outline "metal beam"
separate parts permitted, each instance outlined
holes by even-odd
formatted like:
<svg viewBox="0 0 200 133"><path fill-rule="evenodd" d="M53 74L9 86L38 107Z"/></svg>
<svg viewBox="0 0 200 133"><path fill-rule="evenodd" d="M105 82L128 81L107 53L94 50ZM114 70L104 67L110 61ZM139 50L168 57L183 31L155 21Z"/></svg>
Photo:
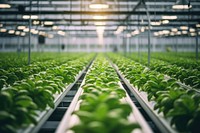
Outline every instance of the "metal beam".
<svg viewBox="0 0 200 133"><path fill-rule="evenodd" d="M93 11L27 11L23 13L24 12L10 11L0 11L0 15L30 15L28 14L37 15L82 15L80 14L85 15L140 15L146 15L146 11L133 11L135 12L129 11L97 11L99 12ZM159 15L190 15L195 15L199 16L199 11L182 12L178 11L157 11L156 14ZM154 15L155 12L153 11L149 11L150 16L151 15Z"/></svg>

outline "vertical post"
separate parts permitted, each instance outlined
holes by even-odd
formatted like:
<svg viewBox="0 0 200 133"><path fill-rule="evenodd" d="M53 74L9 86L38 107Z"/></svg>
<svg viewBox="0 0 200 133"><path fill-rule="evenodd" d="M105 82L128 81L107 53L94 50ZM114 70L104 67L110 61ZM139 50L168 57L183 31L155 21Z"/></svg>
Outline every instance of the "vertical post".
<svg viewBox="0 0 200 133"><path fill-rule="evenodd" d="M19 39L20 41L20 37L19 34L17 40L18 38L18 43L17 41L18 45L17 43L17 49L18 57L20 57L20 53L21 49L20 47L20 43Z"/></svg>
<svg viewBox="0 0 200 133"><path fill-rule="evenodd" d="M28 54L28 65L30 65L31 59L31 14L29 14L29 41ZM32 9L32 0L30 0L30 13Z"/></svg>
<svg viewBox="0 0 200 133"><path fill-rule="evenodd" d="M198 30L196 28L196 60L197 62L199 57L198 56Z"/></svg>
<svg viewBox="0 0 200 133"><path fill-rule="evenodd" d="M151 50L150 52L151 48L151 36L150 38L151 32L151 31L150 27L151 29L150 24L150 17L149 12L144 0L143 0L143 4L144 4L146 10L146 14L148 19L148 66L150 66L150 58L151 54L150 56Z"/></svg>

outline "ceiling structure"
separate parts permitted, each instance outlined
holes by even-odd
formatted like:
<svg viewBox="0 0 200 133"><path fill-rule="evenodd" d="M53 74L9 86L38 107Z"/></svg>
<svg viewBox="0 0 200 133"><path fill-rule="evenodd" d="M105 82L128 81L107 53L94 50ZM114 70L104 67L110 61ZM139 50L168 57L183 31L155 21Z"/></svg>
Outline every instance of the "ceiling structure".
<svg viewBox="0 0 200 133"><path fill-rule="evenodd" d="M132 36L137 35L136 31L144 33L148 28L148 19L145 8L141 5L142 6L137 6L140 1L141 0L104 0L109 5L109 9L100 9L96 10L89 8L90 3L91 5L92 0L32 0L32 2L29 0L11 0L7 1L12 7L7 9L4 8L0 10L0 36L15 36L16 34L11 33L7 32L10 30L19 31L18 34L24 32L23 29L19 29L19 26L26 26L27 29L29 25L29 19L24 19L25 15L35 15L37 19L31 19L32 24L31 28L34 34L40 34L45 33L51 35L50 37L57 35L96 35L97 27L100 27L104 29L104 36L109 35L113 36L119 34L123 31L130 36L132 33ZM147 6L150 15L151 25L151 31L158 33L165 30L167 34L170 34L166 31L170 31L175 28L179 30L188 30L187 34L182 32L178 34L189 35L188 33L189 32L196 32L196 27L199 27L200 19L200 0L191 0L189 1L192 8L184 10L176 10L171 7L176 3L176 0L144 0ZM1 29L6 29L6 32L2 31ZM175 17L175 20L169 17ZM95 19L94 16L98 16ZM133 33L135 30L135 34ZM162 18L167 17L169 18ZM196 33L192 34L195 35Z"/></svg>

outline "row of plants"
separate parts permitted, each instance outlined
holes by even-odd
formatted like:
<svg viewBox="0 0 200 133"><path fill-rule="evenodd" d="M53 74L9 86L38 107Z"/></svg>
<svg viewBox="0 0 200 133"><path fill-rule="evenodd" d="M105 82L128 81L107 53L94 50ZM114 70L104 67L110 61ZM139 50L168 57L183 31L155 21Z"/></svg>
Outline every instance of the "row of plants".
<svg viewBox="0 0 200 133"><path fill-rule="evenodd" d="M167 62L156 59L151 59L150 68L153 70L157 71L161 73L163 73L171 77L175 78L181 82L192 87L192 88L199 89L200 89L200 72L199 70L194 68L195 69L185 69L174 64L174 65L167 63ZM135 56L128 55L128 57L145 65L147 65L147 57L142 57L142 59L140 60Z"/></svg>
<svg viewBox="0 0 200 133"><path fill-rule="evenodd" d="M61 59L57 59L54 57L56 59L52 59L51 61L46 60L48 61L40 62L36 62L30 65L26 65L21 67L13 67L6 70L2 69L0 69L0 90L5 86L13 85L15 82L29 77L31 75L38 73L42 71L44 71L48 68L58 66L66 62L77 58L81 56L81 54L71 54L67 56L62 56L62 58ZM8 65L11 62L7 62Z"/></svg>
<svg viewBox="0 0 200 133"><path fill-rule="evenodd" d="M0 65L0 69L8 70L9 68L16 67L14 68L19 67L26 66L28 61L27 62L28 58L28 53L26 52L22 52L19 54L16 52L4 52L0 53L0 58L1 56L0 60L1 64ZM36 52L32 52L31 55L31 64L37 62L41 62L49 60L55 59L55 57L60 58L64 56L66 56L66 54L62 53L63 54L57 53Z"/></svg>
<svg viewBox="0 0 200 133"><path fill-rule="evenodd" d="M62 93L66 86L74 82L77 74L91 61L94 56L95 55L91 54L68 62L59 66L51 68L51 67L47 68L46 71L41 72L37 74L34 74L23 80L15 82L12 86L4 87L0 92L0 132L5 133L15 133L18 129L22 129L27 127L33 124L37 124L37 118L40 113L41 112L48 108L54 108L54 99L56 95Z"/></svg>
<svg viewBox="0 0 200 133"><path fill-rule="evenodd" d="M148 100L151 101L155 101L154 109L158 111L158 113L162 113L165 118L170 120L171 126L180 132L198 133L200 129L199 124L200 126L200 94L195 91L191 89L186 90L180 86L177 82L175 78L171 78L167 79L165 78L164 74L159 73L155 70L151 70L140 64L122 56L114 54L108 54L109 58L117 65L120 71L124 76L135 88L132 89L138 89L139 91L143 91L147 93L148 95Z"/></svg>
<svg viewBox="0 0 200 133"><path fill-rule="evenodd" d="M195 55L193 58L189 57L193 54L194 56L194 53L164 53L158 52L154 52L152 53L151 54L151 59L153 58L158 60L165 61L167 64L176 65L180 67L182 67L186 69L195 69L200 70L200 65L199 67L200 61L197 61ZM148 55L146 52L141 52L140 54L136 53L132 53L127 55L133 57L138 57L138 59L136 60L143 62L145 57L145 59L146 59Z"/></svg>
<svg viewBox="0 0 200 133"><path fill-rule="evenodd" d="M131 133L135 129L140 128L140 126L136 123L129 122L127 118L130 114L132 110L131 106L127 103L122 103L120 100L126 97L126 92L120 87L119 83L119 79L115 71L109 63L103 56L99 55L89 70L89 72L86 76L85 82L83 86L83 93L80 97L81 102L80 107L78 111L73 112L73 114L77 115L80 120L80 122L69 129L77 133Z"/></svg>

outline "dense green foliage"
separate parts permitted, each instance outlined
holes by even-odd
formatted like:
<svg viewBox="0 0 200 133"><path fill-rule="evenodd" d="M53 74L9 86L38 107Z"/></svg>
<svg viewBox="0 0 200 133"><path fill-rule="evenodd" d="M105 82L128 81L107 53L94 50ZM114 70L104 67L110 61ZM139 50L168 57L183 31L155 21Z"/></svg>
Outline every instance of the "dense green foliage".
<svg viewBox="0 0 200 133"><path fill-rule="evenodd" d="M109 58L118 66L120 71L130 82L133 86L137 87L139 91L142 91L147 92L148 96L148 100L157 102L155 103L154 109L161 113L162 112L165 117L170 118L171 118L171 125L176 127L177 130L180 131L196 133L199 132L200 128L199 126L200 124L200 94L198 93L194 90L186 90L180 86L177 82L175 78L172 78L166 79L164 75L159 73L155 70L151 70L142 65L122 56L121 56L114 54L109 54Z"/></svg>
<svg viewBox="0 0 200 133"><path fill-rule="evenodd" d="M120 102L122 101L119 100L126 96L126 92L118 85L119 80L117 75L115 71L106 59L100 56L95 61L92 67L86 77L85 83L82 87L84 91L80 98L82 101L80 106L80 110L73 112L80 118L80 123L70 128L77 133L129 133L136 128L141 128L137 123L133 123L129 122L127 118L132 111L132 109L129 104Z"/></svg>
<svg viewBox="0 0 200 133"><path fill-rule="evenodd" d="M155 58L151 59L150 68L159 72L175 78L181 82L192 87L196 89L200 89L200 63L195 61L196 60L185 59L176 57L174 60L173 56L168 56L170 57L165 56L163 57L167 58L168 62L162 60L156 59ZM140 59L135 56L135 54L127 55L127 56L134 60L139 62L145 65L147 65L147 56L145 55ZM162 55L158 57L162 59ZM158 56L157 54L156 56Z"/></svg>
<svg viewBox="0 0 200 133"><path fill-rule="evenodd" d="M46 66L44 71L31 75L24 79L13 83L12 86L3 87L0 91L0 132L7 133L17 132L17 129L29 126L31 124L37 124L36 118L38 115L37 111L44 111L47 107L54 108L54 102L55 94L60 94L65 88L69 84L74 82L76 75L90 62L94 55L87 55L74 60L68 61L61 65L52 65L56 67Z"/></svg>

